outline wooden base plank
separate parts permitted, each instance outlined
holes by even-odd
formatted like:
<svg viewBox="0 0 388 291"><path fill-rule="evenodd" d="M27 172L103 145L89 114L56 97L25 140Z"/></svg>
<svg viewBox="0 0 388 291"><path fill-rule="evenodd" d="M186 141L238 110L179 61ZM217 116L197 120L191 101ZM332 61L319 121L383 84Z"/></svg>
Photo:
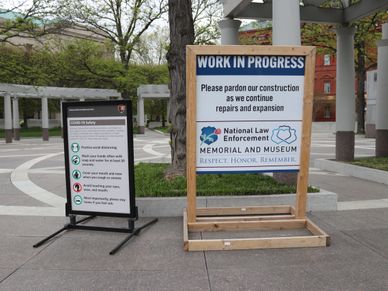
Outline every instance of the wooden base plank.
<svg viewBox="0 0 388 291"><path fill-rule="evenodd" d="M197 208L197 217L206 216L215 216L238 215L254 215L277 214L291 214L291 206L287 205L280 205L278 206L258 206L254 207L250 206L242 207L233 207L211 208Z"/></svg>
<svg viewBox="0 0 388 291"><path fill-rule="evenodd" d="M239 220L231 221L205 222L188 223L188 227L189 231L197 232L206 231L225 231L252 230L275 230L298 229L305 228L306 224L306 219L286 219L284 220L272 220L250 221L243 221Z"/></svg>
<svg viewBox="0 0 388 291"><path fill-rule="evenodd" d="M326 246L326 238L319 236L302 236L298 237L284 237L262 238L238 239L193 240L189 240L188 249L190 251L198 251L221 250L231 250L254 249L288 248L311 247L319 247Z"/></svg>
<svg viewBox="0 0 388 291"><path fill-rule="evenodd" d="M197 222L210 221L233 221L237 220L246 221L251 221L272 220L294 219L296 217L293 215L249 215L245 216L221 216L201 217L197 217Z"/></svg>
<svg viewBox="0 0 388 291"><path fill-rule="evenodd" d="M185 208L183 215L183 224L184 250L189 251L226 250L256 249L279 248L317 247L330 246L330 236L315 224L307 218L300 219L294 218L295 211L293 207L289 206L263 206L265 207L229 208L202 208L199 212L202 214L192 223L188 222L187 211ZM224 231L255 230L290 230L293 229L305 229L313 235L301 236L250 238L218 239L189 240L189 232ZM283 214L284 210L290 214Z"/></svg>
<svg viewBox="0 0 388 291"><path fill-rule="evenodd" d="M184 250L187 251L189 250L189 240L188 223L187 214L187 210L188 209L184 208L183 217L183 236L184 246Z"/></svg>
<svg viewBox="0 0 388 291"><path fill-rule="evenodd" d="M330 236L326 234L323 230L310 220L307 220L306 227L313 235L323 236L326 237L326 246L330 246L331 241L330 240Z"/></svg>

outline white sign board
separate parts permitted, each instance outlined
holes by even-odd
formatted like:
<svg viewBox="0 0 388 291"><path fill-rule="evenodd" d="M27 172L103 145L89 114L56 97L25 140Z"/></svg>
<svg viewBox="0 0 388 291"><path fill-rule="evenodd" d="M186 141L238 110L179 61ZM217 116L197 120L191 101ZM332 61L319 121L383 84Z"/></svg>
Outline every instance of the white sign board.
<svg viewBox="0 0 388 291"><path fill-rule="evenodd" d="M288 56L274 55L270 56L240 55L196 55L196 169L198 173L217 172L253 172L298 171L300 166L301 138L303 112L304 82L305 68L305 56Z"/></svg>
<svg viewBox="0 0 388 291"><path fill-rule="evenodd" d="M126 115L130 112L129 103L121 101L112 101L114 102L74 103L63 104L66 115L66 161L68 173L68 206L71 213L98 213L102 215L115 214L130 215L134 205L130 195L132 187L131 182L133 178L129 164L132 164L130 151L133 146L129 138L131 126L127 123L132 119Z"/></svg>

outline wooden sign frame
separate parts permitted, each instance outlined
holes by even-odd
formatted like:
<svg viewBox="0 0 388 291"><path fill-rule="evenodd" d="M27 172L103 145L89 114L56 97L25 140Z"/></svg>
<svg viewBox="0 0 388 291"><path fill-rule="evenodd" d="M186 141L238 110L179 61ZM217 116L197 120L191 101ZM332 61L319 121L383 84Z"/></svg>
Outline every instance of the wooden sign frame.
<svg viewBox="0 0 388 291"><path fill-rule="evenodd" d="M184 209L183 218L184 249L188 251L273 248L308 247L326 246L330 245L330 237L306 217L306 207L309 167L311 136L315 59L315 47L305 46L235 46L231 45L223 46L193 46L186 47L187 115L187 209ZM198 55L265 56L305 56L305 62L303 114L300 162L300 169L298 174L296 200L295 206L286 205L247 207L210 208L197 208L196 201L196 145L197 141L196 126L197 95L196 90L196 71L197 65L196 60ZM258 230L289 230L292 229L307 229L312 235L303 236L273 237L194 240L189 238L189 232L219 231Z"/></svg>

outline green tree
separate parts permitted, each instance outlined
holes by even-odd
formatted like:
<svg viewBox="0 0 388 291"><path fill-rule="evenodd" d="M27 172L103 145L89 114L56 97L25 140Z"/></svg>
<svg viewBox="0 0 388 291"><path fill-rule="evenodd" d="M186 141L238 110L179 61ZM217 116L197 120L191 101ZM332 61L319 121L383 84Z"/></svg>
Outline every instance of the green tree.
<svg viewBox="0 0 388 291"><path fill-rule="evenodd" d="M60 7L59 16L64 19L75 25L81 25L80 29L82 29L90 33L102 36L110 40L117 51L120 61L123 66L125 72L129 70L130 62L135 45L139 42L141 37L149 28L153 22L160 18L166 11L166 6L163 0L157 1L135 0L99 0L95 1L71 0L59 0ZM123 94L123 98L129 98L129 93L124 89Z"/></svg>
<svg viewBox="0 0 388 291"><path fill-rule="evenodd" d="M194 36L196 44L214 44L216 40L220 38L220 33L218 23L218 21L222 19L222 6L220 0L192 0L192 10L194 29Z"/></svg>
<svg viewBox="0 0 388 291"><path fill-rule="evenodd" d="M63 30L68 25L65 22L56 20L48 16L52 15L54 10L55 10L54 1L46 0L35 0L31 1L19 0L14 0L6 7L6 3L0 4L0 43L7 43L16 46L25 46L25 42L29 39L32 39L36 42L42 42L41 37L48 34L56 34ZM17 41L24 38L24 42Z"/></svg>

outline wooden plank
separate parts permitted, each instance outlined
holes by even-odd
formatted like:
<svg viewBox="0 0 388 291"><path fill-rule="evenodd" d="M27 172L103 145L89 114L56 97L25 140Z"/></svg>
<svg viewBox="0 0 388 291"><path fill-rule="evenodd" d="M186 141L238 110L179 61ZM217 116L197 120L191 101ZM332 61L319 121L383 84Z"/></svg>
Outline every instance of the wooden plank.
<svg viewBox="0 0 388 291"><path fill-rule="evenodd" d="M288 220L279 220L257 221L243 221L239 220L233 221L202 222L188 223L188 227L189 231L195 232L208 231L227 231L250 230L277 230L298 229L305 228L306 224L306 219L294 219Z"/></svg>
<svg viewBox="0 0 388 291"><path fill-rule="evenodd" d="M197 217L197 222L210 221L231 221L235 220L246 221L250 221L255 220L253 221L259 220L257 221L266 220L276 220L289 219L293 219L296 217L293 215L250 215L246 216L224 216L204 217Z"/></svg>
<svg viewBox="0 0 388 291"><path fill-rule="evenodd" d="M322 236L326 237L326 246L330 246L331 240L330 241L330 236L318 226L314 223L311 220L307 219L306 224L306 228L314 235Z"/></svg>
<svg viewBox="0 0 388 291"><path fill-rule="evenodd" d="M194 53L198 55L268 55L301 56L308 55L314 47L308 46L271 46L249 45L216 45L212 46L194 45L189 47Z"/></svg>
<svg viewBox="0 0 388 291"><path fill-rule="evenodd" d="M197 208L197 216L214 216L237 215L250 215L273 214L290 214L291 210L291 206L287 205L281 205L277 206L257 206L235 207L227 207L201 208Z"/></svg>
<svg viewBox="0 0 388 291"><path fill-rule="evenodd" d="M305 218L308 182L309 166L310 154L311 138L312 116L313 99L314 81L315 59L315 48L310 48L309 52L306 56L305 68L304 89L303 119L302 128L301 154L300 159L300 170L298 176L296 200L296 218Z"/></svg>
<svg viewBox="0 0 388 291"><path fill-rule="evenodd" d="M187 97L186 106L186 133L187 131L186 140L186 149L187 167L186 171L187 179L187 206L188 222L195 222L196 218L196 68L196 57L190 46L187 46L186 51L186 93Z"/></svg>
<svg viewBox="0 0 388 291"><path fill-rule="evenodd" d="M187 212L186 207L183 212L183 232L184 250L187 251L188 251L189 247L188 227L187 216Z"/></svg>
<svg viewBox="0 0 388 291"><path fill-rule="evenodd" d="M189 251L197 251L220 250L231 250L254 249L288 248L311 247L319 247L326 246L326 238L319 236L297 236L293 237L283 237L261 238L237 239L225 239L203 240L189 240Z"/></svg>

